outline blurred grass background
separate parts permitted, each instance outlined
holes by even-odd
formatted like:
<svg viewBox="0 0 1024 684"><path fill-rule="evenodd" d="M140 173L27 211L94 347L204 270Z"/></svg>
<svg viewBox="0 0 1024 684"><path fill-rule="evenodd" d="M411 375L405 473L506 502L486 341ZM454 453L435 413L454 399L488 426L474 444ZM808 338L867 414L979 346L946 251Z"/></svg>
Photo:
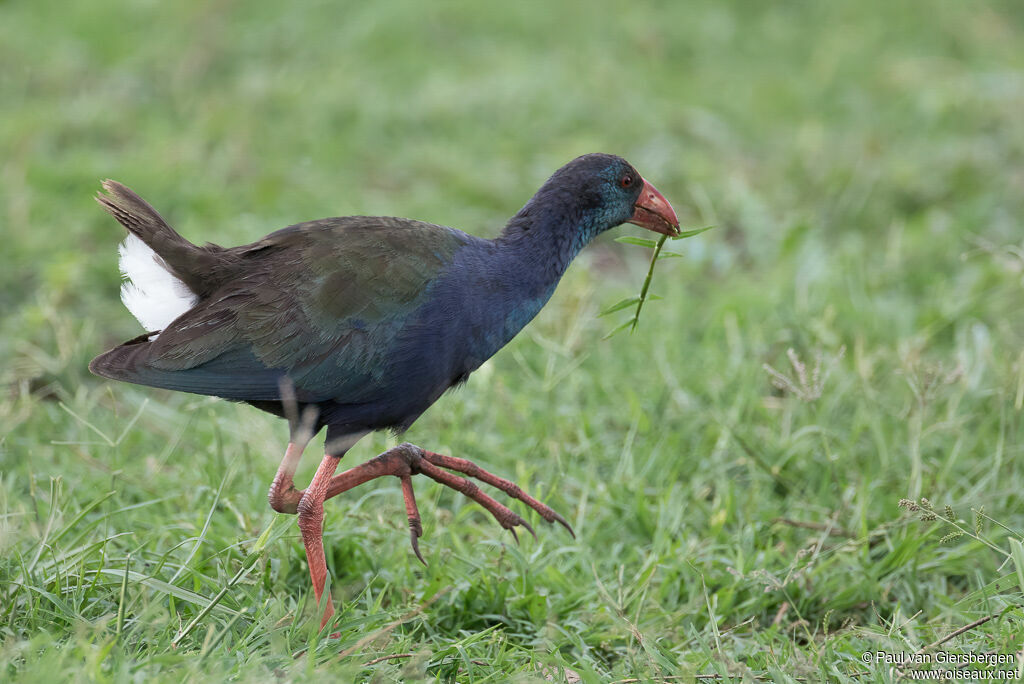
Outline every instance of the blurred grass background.
<svg viewBox="0 0 1024 684"><path fill-rule="evenodd" d="M1010 558L1024 526L1021 431L1024 396L1024 11L1019 3L890 2L480 3L0 2L0 591L0 666L8 680L287 680L330 675L342 680L647 681L702 674L739 681L890 681L895 674L861 661L863 651L914 652L980 617L999 615L942 646L965 652L1019 653L1024 555ZM327 504L325 535L341 637L317 643L305 561L293 519L272 514L264 497L287 438L283 425L245 406L100 381L85 370L90 357L140 331L118 300L116 246L123 232L91 199L103 177L130 184L191 241L237 245L297 221L344 214L406 215L492 236L555 168L582 152L622 153L672 201L685 225L718 228L680 244L686 258L662 262L637 334L600 339L617 322L596 313L638 290L647 250L603 240L580 257L539 319L461 390L445 397L414 426L407 438L511 477L567 515L579 539L546 526L519 548L477 508L432 484L418 482L427 570L409 552L397 483L377 482ZM375 435L348 455L355 463L387 447L389 439ZM940 516L908 510L897 501L928 498ZM310 476L318 459L312 446L297 480Z"/></svg>

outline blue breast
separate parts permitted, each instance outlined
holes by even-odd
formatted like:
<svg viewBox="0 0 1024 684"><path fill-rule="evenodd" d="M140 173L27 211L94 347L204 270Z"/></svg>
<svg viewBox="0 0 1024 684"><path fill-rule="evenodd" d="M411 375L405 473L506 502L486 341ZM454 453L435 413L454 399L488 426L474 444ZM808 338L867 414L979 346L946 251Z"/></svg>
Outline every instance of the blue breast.
<svg viewBox="0 0 1024 684"><path fill-rule="evenodd" d="M431 284L425 303L410 315L389 348L389 367L385 384L389 386L388 394L401 405L400 411L418 415L453 384L462 381L506 344L533 319L554 292L559 278L538 278L539 270L522 261L522 255L498 249L490 241L480 240L471 243L458 252L449 268Z"/></svg>

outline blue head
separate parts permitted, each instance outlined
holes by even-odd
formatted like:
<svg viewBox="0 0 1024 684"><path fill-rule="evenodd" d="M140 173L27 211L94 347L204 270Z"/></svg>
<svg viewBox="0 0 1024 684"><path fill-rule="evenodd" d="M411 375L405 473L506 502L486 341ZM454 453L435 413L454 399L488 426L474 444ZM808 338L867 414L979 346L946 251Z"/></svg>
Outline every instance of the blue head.
<svg viewBox="0 0 1024 684"><path fill-rule="evenodd" d="M657 232L670 235L678 234L678 219L666 199L625 160L615 155L596 153L578 157L556 171L506 227L505 234L511 236L542 232L550 234L556 250L570 259L599 234L622 223L631 222Z"/></svg>

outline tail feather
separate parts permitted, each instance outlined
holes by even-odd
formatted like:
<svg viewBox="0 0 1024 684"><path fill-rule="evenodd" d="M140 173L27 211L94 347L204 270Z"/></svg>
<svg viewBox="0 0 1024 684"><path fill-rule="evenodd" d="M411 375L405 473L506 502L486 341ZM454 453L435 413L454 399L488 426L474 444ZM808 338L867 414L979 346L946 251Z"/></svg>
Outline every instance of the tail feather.
<svg viewBox="0 0 1024 684"><path fill-rule="evenodd" d="M116 181L108 179L102 182L102 186L110 195L98 193L96 199L99 204L129 230L148 243L148 238L158 236L180 242L187 242L169 226L154 208L128 187Z"/></svg>
<svg viewBox="0 0 1024 684"><path fill-rule="evenodd" d="M222 249L214 246L198 247L187 240L175 231L152 206L125 185L112 180L104 180L101 187L109 194L98 193L96 199L99 204L131 233L148 245L165 263L171 272L187 286L189 290L199 296L205 295L216 285L215 274L219 273L218 254Z"/></svg>

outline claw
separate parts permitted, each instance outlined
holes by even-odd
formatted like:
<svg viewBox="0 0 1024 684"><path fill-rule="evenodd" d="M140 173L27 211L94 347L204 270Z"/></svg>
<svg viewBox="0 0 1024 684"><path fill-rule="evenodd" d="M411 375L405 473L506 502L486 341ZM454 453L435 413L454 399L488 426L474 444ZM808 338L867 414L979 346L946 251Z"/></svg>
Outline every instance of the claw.
<svg viewBox="0 0 1024 684"><path fill-rule="evenodd" d="M535 541L539 541L537 535L534 530L524 519L520 518L517 523L522 526L531 533Z"/></svg>
<svg viewBox="0 0 1024 684"><path fill-rule="evenodd" d="M416 503L410 475L405 474L400 476L404 500L405 502L410 533L411 544L415 555L424 566L428 568L428 565L422 556L419 549L418 543L418 539L422 534L422 527Z"/></svg>
<svg viewBox="0 0 1024 684"><path fill-rule="evenodd" d="M514 527L508 527L507 529L509 530L514 538L517 545L517 546L520 545L520 541L517 533Z"/></svg>
<svg viewBox="0 0 1024 684"><path fill-rule="evenodd" d="M427 563L424 559L419 549L418 542L418 537L415 529L410 529L410 536L412 548L415 554L418 559L425 567L429 567Z"/></svg>
<svg viewBox="0 0 1024 684"><path fill-rule="evenodd" d="M554 516L554 521L558 523L564 527L570 534L574 540L577 539L573 529L565 519L559 514L555 513Z"/></svg>

